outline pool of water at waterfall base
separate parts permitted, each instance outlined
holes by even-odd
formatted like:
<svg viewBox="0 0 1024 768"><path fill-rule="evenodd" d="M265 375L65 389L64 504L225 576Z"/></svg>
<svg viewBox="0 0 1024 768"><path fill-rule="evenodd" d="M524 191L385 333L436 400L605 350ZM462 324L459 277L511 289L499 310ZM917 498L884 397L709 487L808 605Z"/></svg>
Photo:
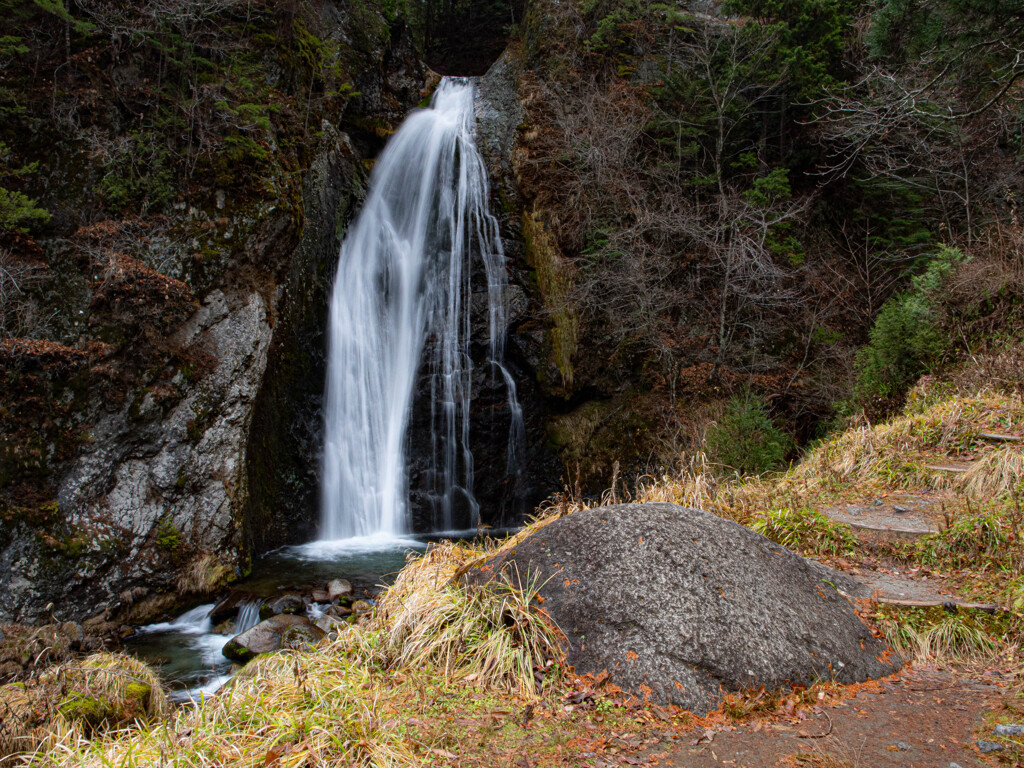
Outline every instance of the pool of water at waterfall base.
<svg viewBox="0 0 1024 768"><path fill-rule="evenodd" d="M431 543L447 540L474 540L481 532L473 530L451 531L396 538L375 536L335 541L315 541L307 544L285 547L266 554L256 562L251 575L233 585L229 592L246 597L246 606L234 620L213 627L210 615L217 602L196 606L173 620L137 628L135 635L126 641L126 650L156 667L168 690L171 700L179 703L199 699L214 692L230 679L233 665L222 653L223 646L235 635L258 622L259 605L287 593L309 594L315 589L323 589L331 579L341 578L350 581L356 599L371 599L380 589L392 583L410 555L422 554ZM504 538L519 529L486 530L490 538ZM313 602L309 612L315 619L320 608ZM244 612L245 620L238 626Z"/></svg>

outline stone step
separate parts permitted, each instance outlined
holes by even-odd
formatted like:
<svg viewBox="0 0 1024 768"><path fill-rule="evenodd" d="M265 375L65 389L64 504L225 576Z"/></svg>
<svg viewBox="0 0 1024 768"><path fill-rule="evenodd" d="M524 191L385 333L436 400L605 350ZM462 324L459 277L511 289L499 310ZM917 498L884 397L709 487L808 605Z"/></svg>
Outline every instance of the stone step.
<svg viewBox="0 0 1024 768"><path fill-rule="evenodd" d="M939 582L906 575L900 575L877 571L868 571L859 573L845 572L856 584L856 588L848 595L856 599L870 599L881 604L912 608L943 607L949 610L961 609L968 610L979 610L991 613L1007 610L999 605L967 601L944 588Z"/></svg>
<svg viewBox="0 0 1024 768"><path fill-rule="evenodd" d="M864 522L842 520L852 529L867 532L885 535L890 538L905 539L915 539L927 535L939 532L937 528L930 527L923 523L920 527L904 527L877 525Z"/></svg>
<svg viewBox="0 0 1024 768"><path fill-rule="evenodd" d="M1024 442L1024 437L1013 435L997 433L979 433L978 437L981 439L992 442L1008 442L1017 443Z"/></svg>
<svg viewBox="0 0 1024 768"><path fill-rule="evenodd" d="M935 505L935 501L910 494L902 494L860 503L822 509L821 512L835 521L849 525L860 538L865 538L860 534L865 534L868 538L899 539L913 539L938 532L938 527L925 515L925 510Z"/></svg>
<svg viewBox="0 0 1024 768"><path fill-rule="evenodd" d="M973 464L927 464L923 467L932 471L954 473L960 474L968 472L973 466Z"/></svg>
<svg viewBox="0 0 1024 768"><path fill-rule="evenodd" d="M957 599L946 600L930 599L919 600L895 598L882 595L875 598L878 603L902 607L953 607L966 610L979 610L989 613L994 613L1008 610L1006 608L993 604L967 602Z"/></svg>

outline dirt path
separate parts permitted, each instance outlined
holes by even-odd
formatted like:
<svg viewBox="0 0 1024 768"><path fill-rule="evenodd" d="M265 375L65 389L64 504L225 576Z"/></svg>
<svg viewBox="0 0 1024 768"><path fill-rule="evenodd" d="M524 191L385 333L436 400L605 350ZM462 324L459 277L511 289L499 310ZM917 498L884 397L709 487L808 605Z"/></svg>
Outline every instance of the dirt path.
<svg viewBox="0 0 1024 768"><path fill-rule="evenodd" d="M836 705L823 707L810 720L746 725L714 734L711 741L701 738L700 743L677 748L663 757L658 764L675 768L774 768L781 765L835 766L841 768L949 768L952 762L964 768L993 765L982 761L973 734L984 711L999 707L1006 693L996 684L982 679L971 679L941 670L919 667L882 683L876 692L861 691L854 697ZM793 755L817 756L819 760L793 761ZM831 757L835 762L823 762L825 756Z"/></svg>

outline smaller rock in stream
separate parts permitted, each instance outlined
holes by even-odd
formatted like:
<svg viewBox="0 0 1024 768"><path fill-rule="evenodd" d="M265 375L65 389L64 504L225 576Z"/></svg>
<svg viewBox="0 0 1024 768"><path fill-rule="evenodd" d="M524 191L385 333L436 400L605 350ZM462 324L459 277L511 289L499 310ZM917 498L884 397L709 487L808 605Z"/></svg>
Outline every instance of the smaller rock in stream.
<svg viewBox="0 0 1024 768"><path fill-rule="evenodd" d="M334 600L340 597L351 595L353 591L352 586L348 580L338 578L329 582L327 586L327 593L330 600Z"/></svg>
<svg viewBox="0 0 1024 768"><path fill-rule="evenodd" d="M351 608L352 612L359 614L369 613L372 609L372 605L368 602L363 600L359 600L352 603Z"/></svg>
<svg viewBox="0 0 1024 768"><path fill-rule="evenodd" d="M306 610L305 602L300 595L290 593L282 596L261 606L260 611L260 618L263 619L283 614L294 614L292 615L304 614Z"/></svg>

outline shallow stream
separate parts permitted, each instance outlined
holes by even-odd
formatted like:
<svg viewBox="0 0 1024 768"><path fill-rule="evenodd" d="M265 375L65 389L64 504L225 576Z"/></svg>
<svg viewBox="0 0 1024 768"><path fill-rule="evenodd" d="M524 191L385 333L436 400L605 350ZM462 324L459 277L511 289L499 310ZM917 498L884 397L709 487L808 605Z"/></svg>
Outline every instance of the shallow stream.
<svg viewBox="0 0 1024 768"><path fill-rule="evenodd" d="M244 596L236 617L215 627L210 617L216 603L211 602L191 609L172 621L152 624L137 628L136 634L126 642L127 650L157 668L167 687L172 701L183 702L214 693L230 679L232 664L221 652L230 638L259 623L259 609L262 604L287 593L307 595L336 578L349 580L356 599L371 599L384 586L391 584L410 554L423 553L430 543L445 540L466 540L475 538L480 534L474 530L452 531L406 537L366 537L335 542L319 541L283 548L267 554L257 562L251 575L233 586L230 594ZM313 601L306 612L314 620L320 616L320 607ZM515 532L510 530L487 531L491 537L503 537Z"/></svg>

